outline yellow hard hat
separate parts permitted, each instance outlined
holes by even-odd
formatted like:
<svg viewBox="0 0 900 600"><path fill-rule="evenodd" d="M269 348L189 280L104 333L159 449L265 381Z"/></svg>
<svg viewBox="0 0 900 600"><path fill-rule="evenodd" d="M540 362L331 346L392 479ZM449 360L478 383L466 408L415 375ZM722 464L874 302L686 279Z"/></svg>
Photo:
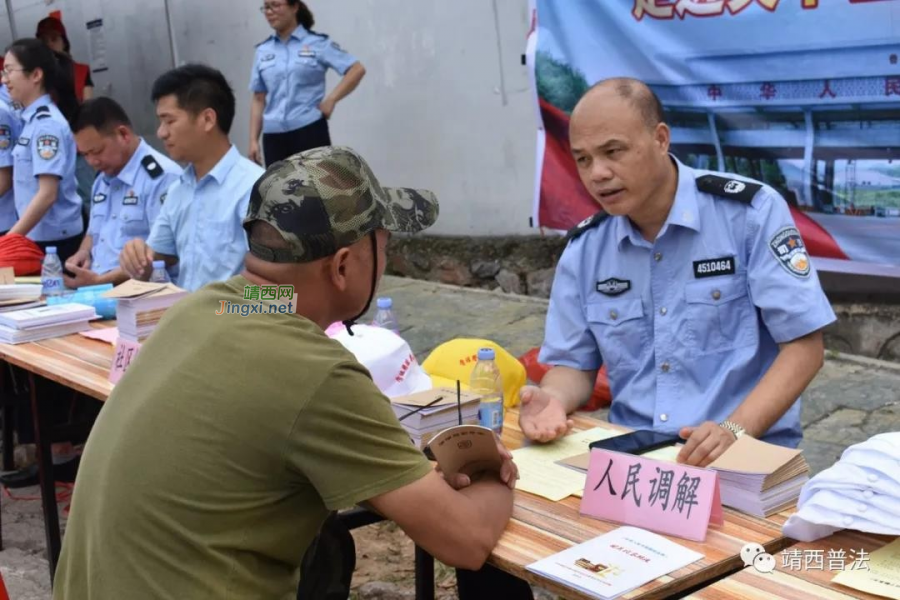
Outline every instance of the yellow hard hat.
<svg viewBox="0 0 900 600"><path fill-rule="evenodd" d="M472 371L477 361L477 353L480 348L492 348L495 353L495 361L501 374L504 392L504 408L511 408L519 404L519 391L526 383L527 378L525 368L515 357L493 341L481 339L458 338L447 342L435 348L421 366L431 378L435 387L447 387L454 390L459 379L462 389L468 390Z"/></svg>

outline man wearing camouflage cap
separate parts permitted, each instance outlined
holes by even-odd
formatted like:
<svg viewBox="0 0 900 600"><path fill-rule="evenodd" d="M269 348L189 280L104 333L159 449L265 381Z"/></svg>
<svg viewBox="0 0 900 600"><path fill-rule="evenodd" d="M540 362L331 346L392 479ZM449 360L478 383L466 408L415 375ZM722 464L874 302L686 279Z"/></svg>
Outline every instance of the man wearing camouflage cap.
<svg viewBox="0 0 900 600"><path fill-rule="evenodd" d="M508 459L499 475L488 473L449 485L413 446L369 374L341 344L328 338L323 331L333 321L351 322L365 311L384 269L386 247L391 232L415 233L431 226L438 216L438 204L431 192L382 188L362 158L347 148L326 147L308 151L272 166L254 186L245 225L250 245L242 275L204 287L170 309L115 388L97 420L82 458L54 590L55 599L295 598L302 557L330 512L365 502L404 529L413 540L446 564L468 569L481 568L511 515L515 468ZM247 287L294 285L296 314L256 313L244 317L220 310L224 303L243 304Z"/></svg>

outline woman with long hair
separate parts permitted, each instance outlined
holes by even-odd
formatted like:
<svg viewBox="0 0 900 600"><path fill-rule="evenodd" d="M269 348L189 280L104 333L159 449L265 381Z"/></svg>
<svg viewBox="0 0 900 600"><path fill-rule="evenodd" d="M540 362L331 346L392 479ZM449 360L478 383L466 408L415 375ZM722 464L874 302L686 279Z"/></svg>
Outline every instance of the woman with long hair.
<svg viewBox="0 0 900 600"><path fill-rule="evenodd" d="M83 232L82 203L76 191L75 167L76 147L69 123L77 106L70 74L69 59L64 55L55 53L37 39L22 39L13 43L6 52L2 78L12 99L24 107L22 113L23 126L13 153L13 188L18 219L8 232L27 236L44 249L54 245L62 262L78 250Z"/></svg>
<svg viewBox="0 0 900 600"><path fill-rule="evenodd" d="M331 145L328 121L337 103L355 89L366 72L362 64L325 35L313 31L314 16L303 0L265 0L261 9L274 34L257 46L252 70L250 88L252 93L251 106L249 158L261 164L263 153L266 166L292 155L312 148ZM326 73L330 67L343 76L330 94L325 95ZM260 133L262 133L262 154L260 150Z"/></svg>

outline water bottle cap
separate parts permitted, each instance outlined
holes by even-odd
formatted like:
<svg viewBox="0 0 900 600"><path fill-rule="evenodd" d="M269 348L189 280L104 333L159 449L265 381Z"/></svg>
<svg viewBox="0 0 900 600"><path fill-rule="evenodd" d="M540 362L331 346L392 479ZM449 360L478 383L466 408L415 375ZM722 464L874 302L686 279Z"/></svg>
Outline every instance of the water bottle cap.
<svg viewBox="0 0 900 600"><path fill-rule="evenodd" d="M45 252L47 254L57 254L57 247L53 246L50 246L46 247Z"/></svg>
<svg viewBox="0 0 900 600"><path fill-rule="evenodd" d="M163 260L156 260L152 262L153 269L164 269L165 267L165 261Z"/></svg>
<svg viewBox="0 0 900 600"><path fill-rule="evenodd" d="M390 309L392 306L392 299L388 297L379 297L377 300L377 309Z"/></svg>
<svg viewBox="0 0 900 600"><path fill-rule="evenodd" d="M493 348L482 348L478 350L477 356L478 360L495 360L495 352Z"/></svg>

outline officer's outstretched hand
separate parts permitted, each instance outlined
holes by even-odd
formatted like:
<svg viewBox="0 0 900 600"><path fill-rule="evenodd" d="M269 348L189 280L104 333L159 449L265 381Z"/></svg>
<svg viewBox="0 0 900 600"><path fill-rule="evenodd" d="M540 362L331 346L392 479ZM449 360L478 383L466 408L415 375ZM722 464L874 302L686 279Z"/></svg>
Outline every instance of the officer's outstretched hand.
<svg viewBox="0 0 900 600"><path fill-rule="evenodd" d="M524 435L529 439L540 442L549 442L566 434L573 427L573 421L568 418L564 405L547 391L535 386L524 386L520 392L519 425Z"/></svg>
<svg viewBox="0 0 900 600"><path fill-rule="evenodd" d="M120 266L132 279L148 280L152 271L153 251L141 238L135 238L126 243L120 255Z"/></svg>
<svg viewBox="0 0 900 600"><path fill-rule="evenodd" d="M680 430L679 436L687 441L677 456L677 462L693 466L705 467L714 461L729 447L736 441L735 435L712 421L707 421L696 427L685 427Z"/></svg>

